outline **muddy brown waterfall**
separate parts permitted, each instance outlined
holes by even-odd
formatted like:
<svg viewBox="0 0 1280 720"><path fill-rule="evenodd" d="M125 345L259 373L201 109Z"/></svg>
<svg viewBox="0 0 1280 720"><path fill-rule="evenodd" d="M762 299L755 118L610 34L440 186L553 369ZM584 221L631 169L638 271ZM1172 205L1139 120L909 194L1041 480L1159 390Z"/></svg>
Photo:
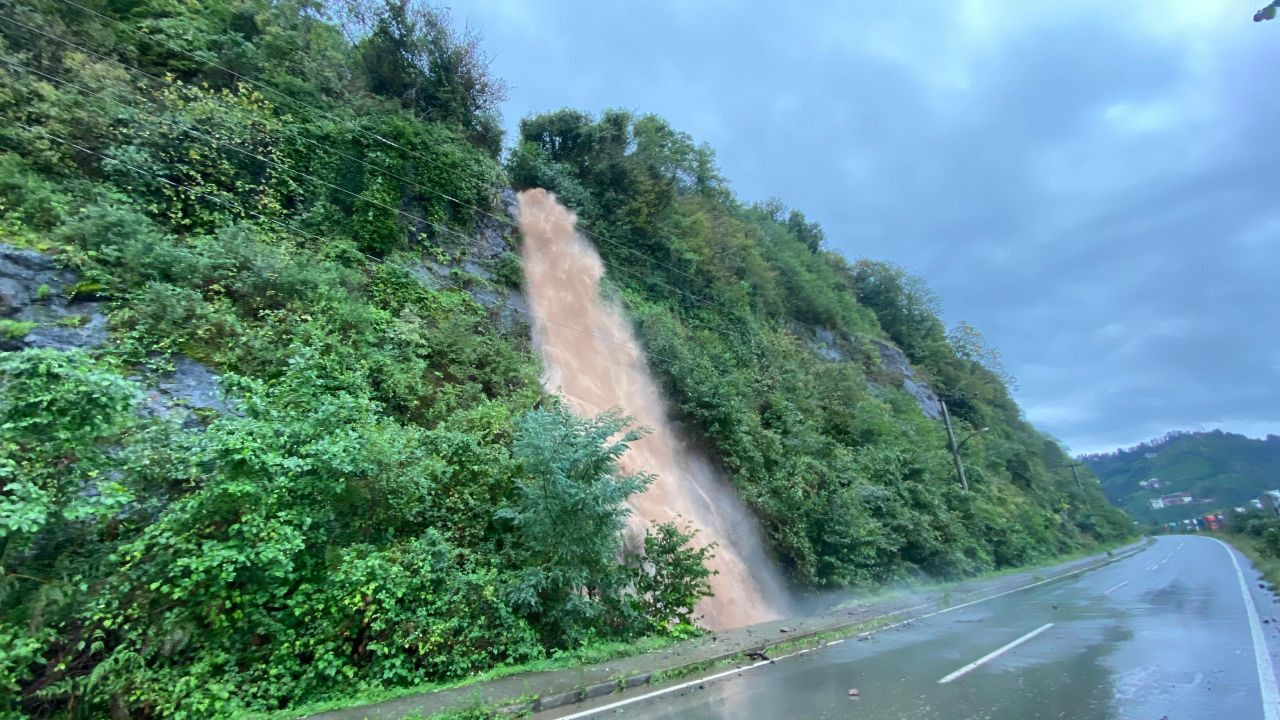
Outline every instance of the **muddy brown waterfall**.
<svg viewBox="0 0 1280 720"><path fill-rule="evenodd" d="M649 472L657 477L645 492L631 498L633 531L640 531L648 523L674 522L686 529L697 529L696 544L717 543L711 567L718 572L711 579L714 595L699 606L705 624L714 629L740 626L783 616L786 595L763 549L757 524L744 504L704 453L686 443L671 427L667 405L649 373L646 359L620 308L601 297L599 284L604 268L594 247L575 232L575 216L544 189L531 189L519 194L519 223L526 288L531 309L534 340L545 367L544 385L549 391L561 393L577 413L590 416L617 407L653 432L636 442L620 462L625 470Z"/></svg>

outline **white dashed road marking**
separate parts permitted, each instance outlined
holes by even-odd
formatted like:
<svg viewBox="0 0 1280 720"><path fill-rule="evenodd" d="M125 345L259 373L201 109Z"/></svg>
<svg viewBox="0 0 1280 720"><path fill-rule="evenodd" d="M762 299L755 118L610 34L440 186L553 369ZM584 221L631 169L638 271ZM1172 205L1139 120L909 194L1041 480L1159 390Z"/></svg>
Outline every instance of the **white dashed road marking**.
<svg viewBox="0 0 1280 720"><path fill-rule="evenodd" d="M1121 582L1107 590L1102 594L1108 595L1112 592L1127 584L1130 581L1126 580Z"/></svg>
<svg viewBox="0 0 1280 720"><path fill-rule="evenodd" d="M946 684L960 677L1007 652L1039 635L1053 627L1055 623L1048 623L997 649L973 662L968 664L938 680L938 684Z"/></svg>

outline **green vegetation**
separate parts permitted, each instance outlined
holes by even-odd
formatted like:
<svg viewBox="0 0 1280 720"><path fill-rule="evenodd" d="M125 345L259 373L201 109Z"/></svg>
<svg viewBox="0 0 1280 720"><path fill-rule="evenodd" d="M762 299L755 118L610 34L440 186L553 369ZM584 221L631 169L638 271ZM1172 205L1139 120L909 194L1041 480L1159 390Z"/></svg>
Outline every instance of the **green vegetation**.
<svg viewBox="0 0 1280 720"><path fill-rule="evenodd" d="M31 322L16 321L8 318L0 319L0 337L11 340L20 340L36 328L39 324Z"/></svg>
<svg viewBox="0 0 1280 720"><path fill-rule="evenodd" d="M1245 513L1231 513L1228 518L1227 529L1224 539L1240 549L1271 584L1273 593L1280 585L1280 519L1267 511L1249 511Z"/></svg>
<svg viewBox="0 0 1280 720"><path fill-rule="evenodd" d="M859 585L921 574L947 579L1070 552L1089 542L1126 534L1125 521L1091 485L1077 492L1062 448L1023 422L980 335L966 326L953 344L938 316L937 301L921 281L888 264L865 260L852 264L821 247L822 233L776 201L748 207L736 202L716 173L710 152L656 118L609 110L599 118L567 109L526 119L509 167L517 186L547 186L573 206L591 232L676 407L710 440L736 485L763 521L768 537L793 579L811 587ZM964 431L992 428L964 448L976 491L964 495L956 483L940 423L926 419L910 396L892 388L871 339L887 337L904 350L921 376L944 397ZM824 361L805 344L806 332L827 331L842 339L845 361Z"/></svg>
<svg viewBox="0 0 1280 720"><path fill-rule="evenodd" d="M993 354L970 328L947 335L927 287L899 269L872 261L849 262L824 248L822 229L777 202L741 205L717 174L712 153L656 117L564 111L527 119L505 166L499 160L501 83L488 76L475 39L453 32L445 15L402 3L221 0L197 3L37 0L0 6L0 241L49 253L80 278L69 297L106 302L112 341L87 353L29 350L0 356L0 715L42 717L206 718L275 711L561 659L646 637L696 633L694 606L707 591L706 553L672 526L651 531L644 562L621 549L624 500L650 480L618 471L617 460L636 436L618 415L576 418L543 392L527 336L461 288L422 280L434 262L455 270L503 183L549 186L583 215L681 417L708 442L764 525L770 545L793 580L803 587L871 586L893 578L953 578L1042 560L1126 535L1128 522L1093 489L1076 490L1060 447L1022 421ZM169 369L182 354L218 370L232 410L195 427L142 408L147 374ZM962 431L991 427L964 448L973 492L959 492L939 424L925 417L880 361L875 342L894 341L952 408ZM490 268L497 285L518 286L520 263L509 247ZM805 340L811 332L833 333L842 358L822 360Z"/></svg>
<svg viewBox="0 0 1280 720"><path fill-rule="evenodd" d="M1171 433L1147 443L1111 453L1090 455L1082 458L1097 475L1108 498L1136 519L1152 523L1179 521L1209 512L1244 506L1267 490L1276 489L1280 482L1280 437L1269 436L1263 440L1217 431ZM1176 492L1189 493L1198 503L1152 510L1148 500ZM1153 477L1159 481L1159 487L1151 487L1149 482ZM1140 482L1148 482L1148 487L1140 486Z"/></svg>

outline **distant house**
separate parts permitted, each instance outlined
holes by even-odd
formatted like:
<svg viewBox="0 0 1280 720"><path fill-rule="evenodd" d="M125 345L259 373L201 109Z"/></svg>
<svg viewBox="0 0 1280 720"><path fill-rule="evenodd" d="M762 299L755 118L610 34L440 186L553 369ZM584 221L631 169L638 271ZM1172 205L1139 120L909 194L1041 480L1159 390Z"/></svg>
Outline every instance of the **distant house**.
<svg viewBox="0 0 1280 720"><path fill-rule="evenodd" d="M1145 488L1156 489L1161 487L1161 481L1157 478L1151 478L1148 480L1143 480L1138 483L1140 487Z"/></svg>
<svg viewBox="0 0 1280 720"><path fill-rule="evenodd" d="M1193 497L1188 493L1180 492L1164 495L1160 498L1163 507L1193 503Z"/></svg>
<svg viewBox="0 0 1280 720"><path fill-rule="evenodd" d="M1164 507L1164 502L1162 498L1152 498L1148 501L1151 509L1160 509Z"/></svg>
<svg viewBox="0 0 1280 720"><path fill-rule="evenodd" d="M1271 490L1265 492L1259 496L1257 500L1263 510L1268 511L1280 517L1280 490Z"/></svg>

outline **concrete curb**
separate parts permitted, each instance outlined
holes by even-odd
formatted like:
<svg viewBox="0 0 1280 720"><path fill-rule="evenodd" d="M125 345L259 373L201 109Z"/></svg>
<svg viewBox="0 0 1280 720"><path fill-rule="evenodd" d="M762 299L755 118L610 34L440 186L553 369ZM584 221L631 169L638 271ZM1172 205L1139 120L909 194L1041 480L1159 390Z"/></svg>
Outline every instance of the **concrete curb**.
<svg viewBox="0 0 1280 720"><path fill-rule="evenodd" d="M1019 572L998 578L972 581L959 586L974 586L972 590L950 597L956 588L928 591L906 607L892 607L906 599L871 601L859 607L838 609L807 618L777 621L713 635L709 642L699 638L684 644L692 648L689 658L677 657L680 647L661 653L663 657L646 662L647 654L577 668L512 676L482 683L305 716L310 720L386 720L413 715L433 715L453 709L481 706L495 709L496 713L516 715L560 708L653 683L654 678L685 675L743 657L748 652L764 653L784 645L800 645L800 653L837 642L870 624L874 625L857 635L864 636L917 619L1087 572L1132 556L1150 545L1149 538L1104 555ZM633 670L606 675L613 665L638 665ZM841 637L820 643L819 637L833 633ZM711 647L719 644L718 634L729 638L723 647Z"/></svg>

